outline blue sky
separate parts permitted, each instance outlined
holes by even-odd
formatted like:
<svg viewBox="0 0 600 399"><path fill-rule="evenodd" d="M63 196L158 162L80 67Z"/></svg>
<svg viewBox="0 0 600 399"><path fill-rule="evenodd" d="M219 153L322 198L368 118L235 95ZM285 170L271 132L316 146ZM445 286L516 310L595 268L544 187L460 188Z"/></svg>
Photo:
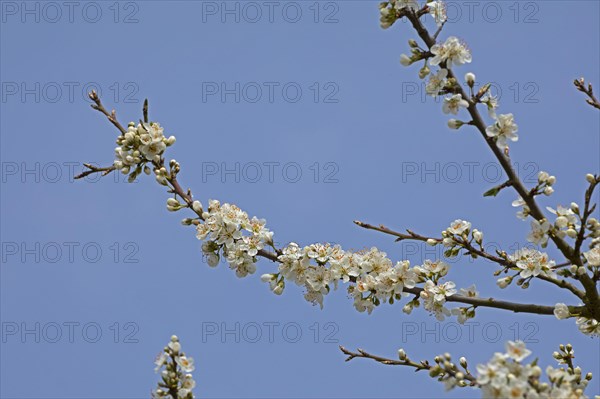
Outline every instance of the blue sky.
<svg viewBox="0 0 600 399"><path fill-rule="evenodd" d="M301 290L290 286L276 298L258 276L275 268L270 262L260 261L258 274L239 281L225 264L214 270L205 265L194 232L178 223L183 216L166 212L166 195L150 176L128 185L122 177L83 182L70 179L82 162L111 163L117 131L90 107L83 94L88 87L100 88L106 106L116 108L123 124L140 118L143 98L150 98L150 116L178 139L167 155L182 163L180 179L205 204L210 197L239 205L251 215L266 218L278 243L336 242L349 250L377 246L395 260L407 258L414 264L437 255L427 247L394 243L392 238L358 228L351 222L356 219L436 235L458 217L469 220L485 234L486 240L512 252L524 239L529 225L515 218L508 189L493 200L480 194L502 181L491 153L474 130L449 131L440 104L424 97L416 66L404 69L398 61L414 34L404 22L381 31L376 1L298 2L251 3L183 1L91 2L1 2L0 34L2 188L1 193L1 398L147 398L157 379L151 362L172 334L178 334L187 353L196 359L197 397L367 397L396 398L479 397L478 391L456 390L447 394L426 375L358 360L345 364L338 344L392 357L401 346L415 359L426 359L447 351L476 363L485 361L509 339L524 338L543 364L554 364L551 354L560 343L573 342L580 367L596 374L588 393L599 393L599 342L579 334L573 321L481 309L471 326L458 328L454 320L441 324L421 310L405 316L398 305L382 306L369 315L356 313L343 290L328 295L322 311L304 301ZM599 28L600 4L594 1L450 2L450 20L440 37L457 36L468 42L474 61L457 73L475 72L479 82L492 82L502 92L500 113L514 112L521 139L510 148L516 169L530 186L537 170L546 170L558 177L554 196L540 199L544 207L582 201L586 173L599 172L599 116L572 86L573 78L584 76L600 90ZM539 281L526 291L514 287L499 292L494 281L492 264L464 259L452 263L450 278L463 288L475 282L481 295L551 305L574 300Z"/></svg>

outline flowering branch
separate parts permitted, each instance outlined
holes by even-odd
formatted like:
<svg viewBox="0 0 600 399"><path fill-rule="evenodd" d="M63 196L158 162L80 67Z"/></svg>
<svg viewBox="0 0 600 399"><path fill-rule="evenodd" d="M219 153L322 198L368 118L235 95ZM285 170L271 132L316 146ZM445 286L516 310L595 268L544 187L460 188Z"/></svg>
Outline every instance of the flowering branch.
<svg viewBox="0 0 600 399"><path fill-rule="evenodd" d="M463 237L453 238L452 243L459 245L466 250L465 255L470 255L473 257L480 256L493 262L505 267L505 271L511 269L516 270L520 270L517 262L513 262L505 252L498 251L503 257L495 256L485 251L480 242L479 249L472 245L472 241L461 238ZM382 225L376 226L356 220L354 223L363 228L377 231L397 237L396 241L409 240L413 240L425 242L429 245L434 246L445 241L441 238L435 238L420 235L412 231L407 229L407 235L390 229ZM580 290L565 280L556 278L549 274L541 273L533 277L538 278L570 291L580 299L585 299L585 293ZM555 269L555 266L548 269ZM524 281L519 285L523 286Z"/></svg>
<svg viewBox="0 0 600 399"><path fill-rule="evenodd" d="M426 359L418 362L411 360L403 349L399 349L398 354L398 360L383 357L371 354L359 348L357 352L353 352L340 345L341 352L348 356L344 361L348 362L356 358L363 358L370 359L381 364L397 366L405 366L414 368L415 372L422 371L429 371L429 375L449 385L462 387L473 386L478 386L476 377L472 375L468 368L467 360L461 356L459 363L462 370L450 361L452 360L450 353L434 357L435 365L432 366Z"/></svg>
<svg viewBox="0 0 600 399"><path fill-rule="evenodd" d="M487 364L480 364L476 366L477 376L473 375L469 368L467 359L463 356L459 360L459 365L453 364L451 355L447 353L434 357L435 365L431 365L427 360L417 362L410 359L403 348L398 350L398 360L373 355L361 349L354 353L340 345L340 350L347 356L346 361L350 361L356 358L370 359L381 364L387 365L412 367L417 371L429 371L430 376L445 384L447 389L470 386L480 388L483 392L483 398L585 398L584 392L592 378L592 373L582 374L582 369L573 365L574 352L571 344L559 346L560 352L556 351L553 355L560 365L566 365L566 368L554 368L549 365L546 369L546 376L550 382L541 382L542 370L537 364L537 359L527 365L524 361L531 353L522 341L509 341L506 345L506 353L497 352Z"/></svg>
<svg viewBox="0 0 600 399"><path fill-rule="evenodd" d="M451 67L452 62L458 65L471 61L471 54L454 38L449 38L444 45L436 44L436 39L431 36L419 18L434 3L439 7L440 2L433 2L421 10L416 2L411 0L394 0L380 4L383 27L389 26L398 18L406 17L422 40L428 46L428 51L420 50L414 41L410 42L414 54L413 58L405 56L400 61L405 65L409 65L417 60L433 58L431 62L440 66L441 77L431 78L437 83L447 77L449 88L443 89L455 94L445 102L445 111L456 113L461 106L466 108L472 120L466 123L452 119L449 123L450 128L458 128L465 124L475 126L482 136L508 176L508 182L517 192L526 206L528 214L532 216L539 225L543 226L547 225L547 220L534 198L538 193L537 189L527 190L511 165L506 140L517 141L516 128L511 114L497 116L492 112L495 107L492 99L487 99L488 109L497 120L495 125L487 127L477 107L491 86L486 84L475 96L468 96L458 81ZM600 297L594 280L583 269L584 273L576 273L573 277L579 279L585 290L584 302L588 307L595 320L600 321ZM549 228L541 234L548 235L560 251L574 266L581 267L583 262L574 249L553 229ZM387 7L391 3L394 9L398 7L402 8L391 17ZM430 73L426 64L419 74L424 77ZM469 87L473 88L474 76L467 74ZM439 20L445 21L445 13L440 16L433 13L439 26ZM551 184L540 182L546 184L545 193L552 194ZM387 24L383 22L391 19L391 23ZM590 93L590 87L585 93Z"/></svg>
<svg viewBox="0 0 600 399"><path fill-rule="evenodd" d="M157 357L155 361L155 372L161 371L161 379L156 390L152 391L152 399L194 399L193 390L196 384L191 373L195 370L193 357L186 357L185 353L181 351L181 345L177 336L173 335L169 343Z"/></svg>

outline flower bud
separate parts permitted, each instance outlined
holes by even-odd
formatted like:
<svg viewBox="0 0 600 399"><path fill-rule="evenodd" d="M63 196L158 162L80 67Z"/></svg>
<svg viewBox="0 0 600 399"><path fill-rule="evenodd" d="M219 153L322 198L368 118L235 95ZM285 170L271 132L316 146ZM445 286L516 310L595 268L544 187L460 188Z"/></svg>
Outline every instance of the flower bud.
<svg viewBox="0 0 600 399"><path fill-rule="evenodd" d="M275 287L273 290L273 293L276 295L281 295L283 292L285 286L283 281L280 281Z"/></svg>
<svg viewBox="0 0 600 399"><path fill-rule="evenodd" d="M169 344L169 348L175 353L179 353L179 352L181 349L181 344L179 343L180 342L174 341Z"/></svg>
<svg viewBox="0 0 600 399"><path fill-rule="evenodd" d="M497 280L497 284L501 289L505 288L511 283L513 278L510 276L506 276L508 277L501 278Z"/></svg>
<svg viewBox="0 0 600 399"><path fill-rule="evenodd" d="M543 190L544 195L549 196L554 192L554 190L551 186L547 186L546 188L545 186L544 192Z"/></svg>
<svg viewBox="0 0 600 399"><path fill-rule="evenodd" d="M269 282L274 279L275 276L272 274L265 274L261 275L261 281L265 282Z"/></svg>
<svg viewBox="0 0 600 399"><path fill-rule="evenodd" d="M418 46L418 45L417 41L413 39L409 39L408 43L411 48L417 48Z"/></svg>
<svg viewBox="0 0 600 399"><path fill-rule="evenodd" d="M476 78L474 74L469 72L470 73L465 74L465 80L468 86L472 88L474 86L475 80Z"/></svg>
<svg viewBox="0 0 600 399"><path fill-rule="evenodd" d="M458 129L465 123L461 121L454 119L450 119L447 124L450 129Z"/></svg>
<svg viewBox="0 0 600 399"><path fill-rule="evenodd" d="M546 183L547 181L550 176L547 172L543 171L540 171L538 174L538 182L541 183Z"/></svg>
<svg viewBox="0 0 600 399"><path fill-rule="evenodd" d="M207 254L207 262L210 267L216 267L218 264L220 260L220 258L218 254L214 253L211 253Z"/></svg>
<svg viewBox="0 0 600 399"><path fill-rule="evenodd" d="M407 355L406 354L404 350L403 349L399 349L398 351L398 355L399 359L403 361L406 360Z"/></svg>
<svg viewBox="0 0 600 399"><path fill-rule="evenodd" d="M413 62L411 58L405 54L401 54L400 61L401 65L406 66L410 66Z"/></svg>
<svg viewBox="0 0 600 399"><path fill-rule="evenodd" d="M571 238L576 238L578 234L576 230L572 228L569 228L566 232L567 235Z"/></svg>
<svg viewBox="0 0 600 399"><path fill-rule="evenodd" d="M555 184L556 182L556 177L554 176L550 176L547 181L546 183L551 186Z"/></svg>
<svg viewBox="0 0 600 399"><path fill-rule="evenodd" d="M573 202L570 204L570 208L574 213L578 214L579 212L579 207L577 203Z"/></svg>
<svg viewBox="0 0 600 399"><path fill-rule="evenodd" d="M483 233L480 231L476 229L474 229L472 233L474 238L476 242L477 243L481 245L483 237Z"/></svg>
<svg viewBox="0 0 600 399"><path fill-rule="evenodd" d="M555 226L559 228L563 228L567 226L568 224L568 219L564 216L560 216L556 218L555 222Z"/></svg>
<svg viewBox="0 0 600 399"><path fill-rule="evenodd" d="M593 174L586 174L586 179L589 183L593 183L595 182L595 178Z"/></svg>
<svg viewBox="0 0 600 399"><path fill-rule="evenodd" d="M197 200L195 200L194 202L193 200L192 206L193 210L197 213L202 213L203 209L201 202Z"/></svg>
<svg viewBox="0 0 600 399"><path fill-rule="evenodd" d="M437 245L439 242L437 240L429 238L426 242L428 245L433 246Z"/></svg>
<svg viewBox="0 0 600 399"><path fill-rule="evenodd" d="M570 268L571 273L576 274L577 272L578 266L576 265L571 265Z"/></svg>
<svg viewBox="0 0 600 399"><path fill-rule="evenodd" d="M430 70L428 66L426 65L424 65L423 68L420 69L419 73L419 77L420 79L424 79L426 77L430 74Z"/></svg>

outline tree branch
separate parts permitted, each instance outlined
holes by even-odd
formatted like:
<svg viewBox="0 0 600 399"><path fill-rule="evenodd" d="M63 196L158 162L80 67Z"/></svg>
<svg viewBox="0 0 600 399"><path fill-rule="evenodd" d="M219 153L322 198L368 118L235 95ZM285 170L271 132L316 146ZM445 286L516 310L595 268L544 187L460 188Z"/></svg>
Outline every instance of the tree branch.
<svg viewBox="0 0 600 399"><path fill-rule="evenodd" d="M579 79L574 81L574 84L577 89L578 90L584 93L590 98L586 100L588 104L597 109L600 109L600 103L593 93L593 88L591 84L588 84L587 89L585 85L585 81L584 77Z"/></svg>
<svg viewBox="0 0 600 399"><path fill-rule="evenodd" d="M547 219L536 202L534 197L524 186L511 164L509 157L502 152L497 146L493 139L487 136L486 131L486 125L477 108L477 103L469 100L469 106L467 109L472 118L471 124L477 128L490 149L497 159L511 182L513 187L525 202L530 209L530 213L536 220L540 221ZM589 307L594 319L600 320L600 297L595 283L587 273L577 276L584 287L586 295L584 301ZM583 263L580 256L576 256L574 249L566 242L555 234L550 232L549 236L556 246L561 252L573 265L582 266ZM408 12L406 15L415 30L430 49L435 43L435 39L430 36L427 30L419 19L416 14ZM465 99L469 98L461 85L457 83L457 92ZM458 82L451 68L446 67L449 79L454 79Z"/></svg>

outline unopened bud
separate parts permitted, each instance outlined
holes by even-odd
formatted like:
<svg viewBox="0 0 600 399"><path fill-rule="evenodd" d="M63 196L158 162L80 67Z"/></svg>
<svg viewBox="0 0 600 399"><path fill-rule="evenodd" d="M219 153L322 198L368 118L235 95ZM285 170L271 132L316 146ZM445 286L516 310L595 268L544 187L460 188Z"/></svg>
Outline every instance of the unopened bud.
<svg viewBox="0 0 600 399"><path fill-rule="evenodd" d="M399 349L398 351L398 355L399 359L403 361L405 360L407 356L404 350L403 349Z"/></svg>
<svg viewBox="0 0 600 399"><path fill-rule="evenodd" d="M595 179L594 175L590 174L586 174L586 180L590 183L594 183L595 181Z"/></svg>
<svg viewBox="0 0 600 399"><path fill-rule="evenodd" d="M201 202L197 200L195 200L194 202L193 200L192 206L193 210L197 213L202 213L203 209Z"/></svg>
<svg viewBox="0 0 600 399"><path fill-rule="evenodd" d="M464 122L454 119L450 119L447 124L450 129L459 129L463 124L464 126Z"/></svg>
<svg viewBox="0 0 600 399"><path fill-rule="evenodd" d="M465 74L465 80L468 86L472 88L474 86L475 80L476 78L474 74L469 72L470 73Z"/></svg>
<svg viewBox="0 0 600 399"><path fill-rule="evenodd" d="M411 58L405 54L401 54L400 61L401 65L406 66L410 66L413 62Z"/></svg>

